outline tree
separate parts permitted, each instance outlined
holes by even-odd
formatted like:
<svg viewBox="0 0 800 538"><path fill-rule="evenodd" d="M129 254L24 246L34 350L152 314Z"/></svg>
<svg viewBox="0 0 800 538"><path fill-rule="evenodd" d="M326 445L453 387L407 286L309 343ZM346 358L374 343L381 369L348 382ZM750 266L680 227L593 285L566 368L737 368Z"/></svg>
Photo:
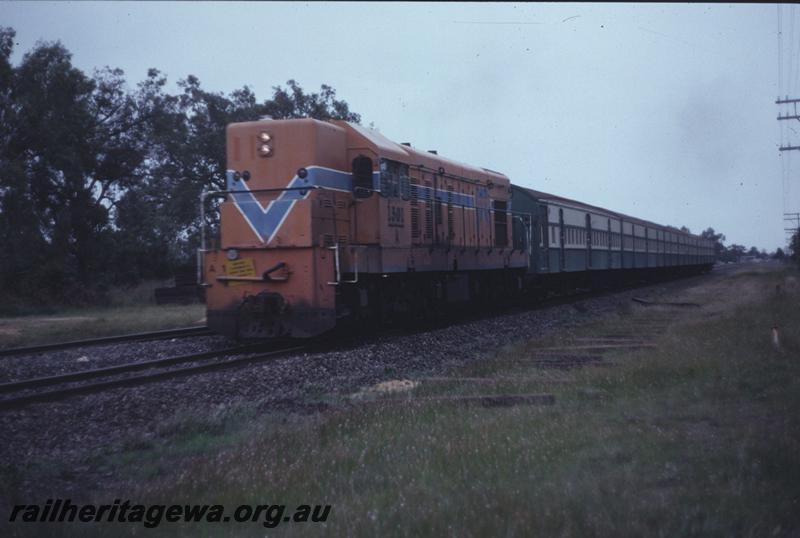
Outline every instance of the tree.
<svg viewBox="0 0 800 538"><path fill-rule="evenodd" d="M789 248L791 252L790 259L797 264L800 265L800 229L792 235Z"/></svg>
<svg viewBox="0 0 800 538"><path fill-rule="evenodd" d="M47 246L44 261L32 268L43 273L36 278L62 290L73 282L87 284L109 269L105 263L111 209L124 191L136 183L144 158L141 127L143 121L126 90L122 70L106 68L89 77L71 64L71 55L59 42L39 44L24 56L20 66L13 70L11 89L14 112L11 134L2 163L14 171L6 186L14 193L5 205L11 207L21 204L30 212L27 234L36 231Z"/></svg>
<svg viewBox="0 0 800 538"><path fill-rule="evenodd" d="M7 128L14 124L11 120L13 114L12 91L13 68L10 62L10 58L13 51L15 32L12 28L0 27L0 123L4 128L0 133L0 150L6 147L12 134L11 130Z"/></svg>
<svg viewBox="0 0 800 538"><path fill-rule="evenodd" d="M782 261L786 258L785 253L783 249L779 247L776 251L772 256L773 258L777 260Z"/></svg>
<svg viewBox="0 0 800 538"><path fill-rule="evenodd" d="M716 233L712 227L709 228L702 232L701 232L700 236L705 239L711 240L713 242L714 246L715 255L717 259L722 259L725 251L724 241L726 239L724 234L720 233Z"/></svg>
<svg viewBox="0 0 800 538"><path fill-rule="evenodd" d="M89 76L72 65L72 56L61 43L38 43L15 67L11 62L15 33L13 29L0 27L0 242L0 290L46 301L65 299L72 302L88 288L166 275L176 266L193 259L201 225L197 205L201 191L225 187L225 128L230 122L252 121L268 113L276 118L360 119L330 86L322 85L320 92L306 93L293 79L287 82L288 88L274 87L272 98L260 103L248 85L227 94L205 90L195 75L180 80L177 94L166 92L166 76L154 68L131 90L121 70L105 67ZM209 200L206 225L215 225L215 201Z"/></svg>
<svg viewBox="0 0 800 538"><path fill-rule="evenodd" d="M727 249L725 256L727 261L739 262L746 252L746 246L735 244L731 244Z"/></svg>
<svg viewBox="0 0 800 538"><path fill-rule="evenodd" d="M25 179L25 165L16 147L12 147L19 123L16 117L18 109L14 102L14 70L10 62L10 58L13 51L15 32L12 28L0 27L0 124L2 128L0 132L0 244L3 254L0 258L0 288L15 285L25 271L34 265L38 252L42 247L43 239L39 229L39 222L33 210L31 186Z"/></svg>
<svg viewBox="0 0 800 538"><path fill-rule="evenodd" d="M362 120L360 115L349 111L349 105L344 101L336 99L336 91L326 84L321 85L320 92L307 94L302 89L294 80L287 80L288 90L280 86L273 87L274 92L272 99L265 102L263 108L264 113L276 119L301 118L308 117L322 120L337 119L358 123Z"/></svg>

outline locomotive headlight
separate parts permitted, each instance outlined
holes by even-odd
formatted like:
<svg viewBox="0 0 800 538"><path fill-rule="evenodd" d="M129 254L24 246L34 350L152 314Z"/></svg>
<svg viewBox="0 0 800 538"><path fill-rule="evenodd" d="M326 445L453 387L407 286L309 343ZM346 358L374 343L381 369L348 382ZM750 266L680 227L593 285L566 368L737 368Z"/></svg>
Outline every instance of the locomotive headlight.
<svg viewBox="0 0 800 538"><path fill-rule="evenodd" d="M267 132L260 132L258 136L257 135L258 151L259 155L263 157L270 157L274 151L273 147L274 141L272 135Z"/></svg>
<svg viewBox="0 0 800 538"><path fill-rule="evenodd" d="M227 256L228 260L233 261L239 258L239 253L237 249L229 249L227 252Z"/></svg>

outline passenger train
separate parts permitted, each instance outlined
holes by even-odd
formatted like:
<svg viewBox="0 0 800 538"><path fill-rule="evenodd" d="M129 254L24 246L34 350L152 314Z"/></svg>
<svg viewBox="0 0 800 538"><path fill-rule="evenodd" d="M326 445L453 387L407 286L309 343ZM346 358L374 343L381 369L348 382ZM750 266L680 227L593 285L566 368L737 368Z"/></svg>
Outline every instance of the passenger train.
<svg viewBox="0 0 800 538"><path fill-rule="evenodd" d="M198 277L206 292L208 327L232 338L312 337L328 331L344 321L374 320L392 316L418 316L443 304L485 302L560 287L645 276L698 272L710 269L714 262L713 243L698 236L594 206L512 184L503 173L458 162L393 141L374 130L350 122L294 119L237 123L227 126L227 189L205 194L222 197L218 244L209 247L204 240L198 255Z"/></svg>

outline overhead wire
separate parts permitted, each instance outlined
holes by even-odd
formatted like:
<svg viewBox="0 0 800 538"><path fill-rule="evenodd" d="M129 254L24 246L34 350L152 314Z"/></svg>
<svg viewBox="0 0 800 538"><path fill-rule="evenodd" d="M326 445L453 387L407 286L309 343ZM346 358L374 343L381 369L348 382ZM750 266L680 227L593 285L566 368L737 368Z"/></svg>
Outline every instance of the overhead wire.
<svg viewBox="0 0 800 538"><path fill-rule="evenodd" d="M777 65L778 70L777 77L777 100L781 100L782 90L782 66L783 62L782 53L782 28L781 3L776 4L777 24L777 33L776 31L778 60ZM783 212L786 213L786 167L783 152L779 151L779 157L781 165L781 175L783 206ZM779 147L784 146L784 129L781 121L778 121Z"/></svg>
<svg viewBox="0 0 800 538"><path fill-rule="evenodd" d="M794 6L790 6L787 14L782 4L777 3L777 10L778 32L777 31L778 51L778 100L794 97L792 71L794 52L793 34L794 30ZM792 168L792 160L791 151L780 151L779 155L781 166L782 196L783 213L788 212L791 205L792 191L791 186ZM791 137L789 131L790 127L783 121L778 121L779 127L780 146L789 146ZM785 50L783 35L785 17L789 18L788 24L789 30L788 50ZM779 109L783 109L784 105L779 105Z"/></svg>
<svg viewBox="0 0 800 538"><path fill-rule="evenodd" d="M781 5L780 3L776 4L777 11L778 31L777 29L778 51L778 94L780 99L783 80L782 79L782 68L783 64L782 55L782 28Z"/></svg>
<svg viewBox="0 0 800 538"><path fill-rule="evenodd" d="M783 89L785 95L789 98L795 98L793 83L794 47L794 6L790 5L785 16L788 16L789 35L788 44L788 57L785 50L783 54L787 64L783 66L786 69ZM792 188L791 181L793 174L792 158L791 151L782 152L785 165L785 175L784 214L788 211L792 204ZM783 133L785 140L785 145L792 146L791 126L785 121L780 121L783 126Z"/></svg>
<svg viewBox="0 0 800 538"><path fill-rule="evenodd" d="M795 76L794 81L792 88L795 92L800 86L800 39L798 39L797 42L798 47L797 52L797 61L794 68ZM796 5L792 5L791 10L794 16L798 14L798 10Z"/></svg>
<svg viewBox="0 0 800 538"><path fill-rule="evenodd" d="M795 54L795 41L800 41L795 39L794 29L797 10L794 4L788 6L789 28L788 53L787 64L788 74L784 81L784 93L791 98L797 98L797 86L794 75L796 76L800 69L795 69L795 58L800 56L800 47ZM791 211L797 202L794 198L793 179L796 175L796 160L790 151L785 151L785 158L785 178L784 213ZM782 121L785 140L787 146L795 145L792 140L797 140L796 131L792 127L792 121ZM796 112L796 104L792 102L792 110Z"/></svg>
<svg viewBox="0 0 800 538"><path fill-rule="evenodd" d="M791 58L794 54L794 11L793 6L789 6L789 62L787 66L786 87L786 92L790 95L795 95L791 93L792 87L792 67L794 67L794 63Z"/></svg>

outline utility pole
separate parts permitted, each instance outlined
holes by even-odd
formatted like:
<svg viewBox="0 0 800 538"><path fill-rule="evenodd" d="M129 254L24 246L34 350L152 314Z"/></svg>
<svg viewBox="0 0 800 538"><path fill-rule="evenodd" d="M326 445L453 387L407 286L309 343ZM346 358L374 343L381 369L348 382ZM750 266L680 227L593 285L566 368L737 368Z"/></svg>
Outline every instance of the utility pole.
<svg viewBox="0 0 800 538"><path fill-rule="evenodd" d="M793 115L787 114L781 115L779 111L779 114L776 120L792 120L790 119L800 120L800 116L797 109L797 103L800 102L800 99L789 99L787 98L782 100L780 99L776 100L776 105L787 104L793 104ZM781 151L791 149L798 149L798 147L789 147L785 148L781 148Z"/></svg>
<svg viewBox="0 0 800 538"><path fill-rule="evenodd" d="M775 102L776 105L780 105L791 104L794 112L790 114L789 113L781 115L781 112L777 117L778 121L788 120L792 120L792 119L800 121L800 113L797 109L797 104L800 103L800 99L796 98L791 99L787 96L783 99L778 98ZM793 146L791 145L779 147L779 151L783 151L800 150L800 146Z"/></svg>
<svg viewBox="0 0 800 538"><path fill-rule="evenodd" d="M800 212L795 212L793 213L784 213L784 222L789 223L794 222L794 225L786 224L785 231L789 237L789 240L796 232L800 232Z"/></svg>
<svg viewBox="0 0 800 538"><path fill-rule="evenodd" d="M792 109L791 113L778 114L777 121L794 120L800 121L800 113L797 108L798 103L800 103L800 98L790 98L787 96L783 99L778 98L775 102L779 107L783 105L791 105ZM790 242L792 237L795 233L800 233L800 212L794 213L785 213L783 214L786 227L784 229L787 234L787 238ZM800 145L789 145L779 147L779 152L800 150ZM793 227L791 223L794 223Z"/></svg>

